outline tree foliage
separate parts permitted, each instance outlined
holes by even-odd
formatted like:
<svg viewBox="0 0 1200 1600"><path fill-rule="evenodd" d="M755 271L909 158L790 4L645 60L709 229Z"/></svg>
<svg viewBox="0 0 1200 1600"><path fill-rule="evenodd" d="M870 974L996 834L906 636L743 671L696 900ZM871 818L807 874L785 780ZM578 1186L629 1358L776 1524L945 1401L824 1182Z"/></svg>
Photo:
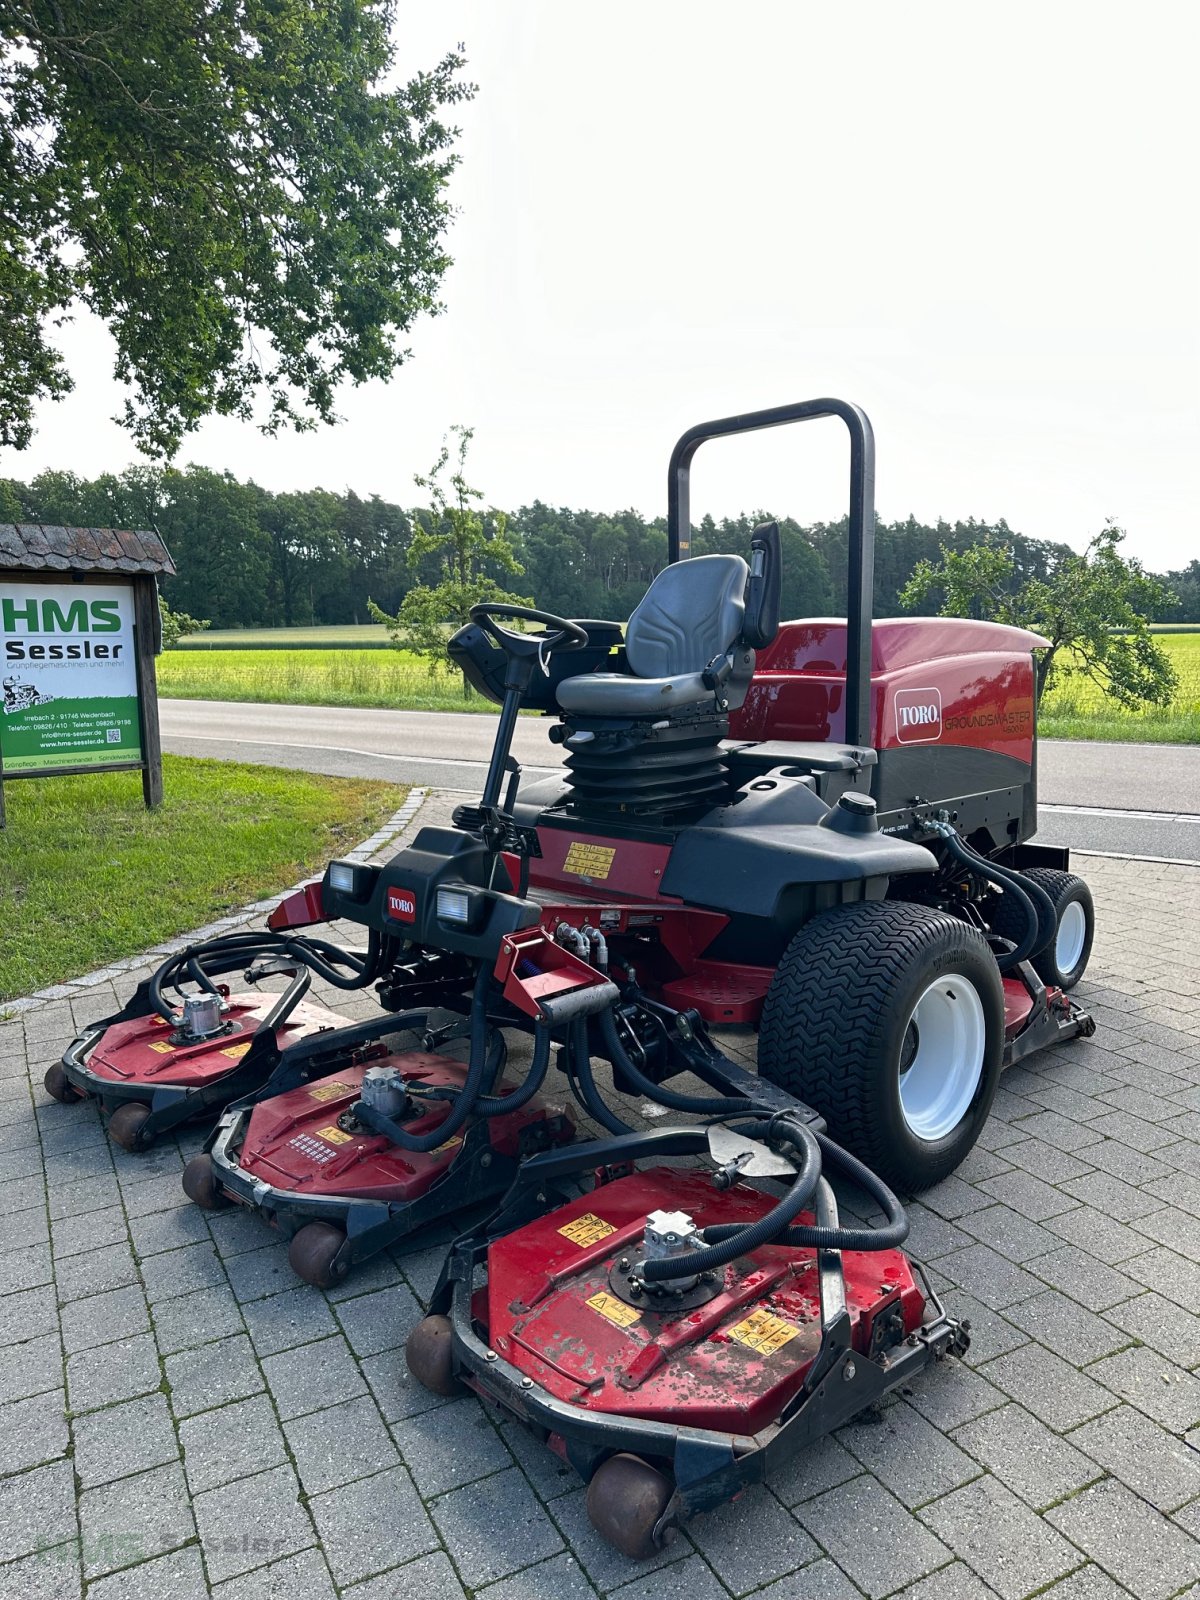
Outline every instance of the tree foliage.
<svg viewBox="0 0 1200 1600"><path fill-rule="evenodd" d="M181 637L207 629L210 625L208 620L197 619L184 612L173 612L164 597L160 595L158 599L161 621L162 642L164 650L177 644Z"/></svg>
<svg viewBox="0 0 1200 1600"><path fill-rule="evenodd" d="M472 606L485 600L527 605L534 603L503 588L495 573L518 576L524 571L507 536L507 517L501 512L481 513L482 493L466 482L466 459L474 431L458 425L451 430L457 442L453 465L449 440L444 440L438 459L427 476L416 475L415 484L429 493L431 507L415 521L408 552L408 564L415 573L432 569L433 579L419 581L406 593L397 614L391 616L371 600L367 606L374 620L386 625L394 643L426 657L431 673L455 670L445 650L448 633L468 623ZM471 694L464 680L464 693Z"/></svg>
<svg viewBox="0 0 1200 1600"><path fill-rule="evenodd" d="M147 453L168 455L209 413L258 418L267 430L333 420L337 384L388 376L406 355L399 342L420 313L434 310L444 269L445 182L456 160L444 111L474 91L457 77L463 59L455 52L399 88L381 87L392 66L395 0L98 0L0 0L0 444L27 445L37 399L65 394L72 382L51 333L77 299L105 320L117 341L116 372L131 390L122 418Z"/></svg>
<svg viewBox="0 0 1200 1600"><path fill-rule="evenodd" d="M1177 687L1177 677L1167 655L1155 640L1146 620L1170 600L1164 583L1145 572L1140 563L1119 553L1125 532L1111 520L1080 555L1068 549L1060 554L1045 577L1018 578L1012 549L1005 544L982 542L960 551L942 548L940 561L921 560L899 597L912 610L940 597L942 615L988 618L1041 633L1049 645L1036 654L1038 695L1059 677L1086 676L1125 709L1169 704Z"/></svg>

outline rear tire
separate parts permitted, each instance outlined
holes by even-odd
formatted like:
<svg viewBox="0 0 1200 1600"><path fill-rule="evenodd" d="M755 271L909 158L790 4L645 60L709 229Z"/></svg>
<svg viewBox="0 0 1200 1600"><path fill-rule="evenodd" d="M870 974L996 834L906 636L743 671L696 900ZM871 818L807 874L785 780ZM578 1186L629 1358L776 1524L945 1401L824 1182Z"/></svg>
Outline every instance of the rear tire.
<svg viewBox="0 0 1200 1600"><path fill-rule="evenodd" d="M1084 880L1069 872L1052 869L1032 868L1020 874L1046 891L1054 905L1056 920L1056 936L1051 945L1033 959L1032 966L1044 983L1068 991L1080 981L1088 965L1094 936L1094 906L1090 889ZM1001 899L990 917L993 931L1006 938L1019 939L1024 930L1023 921L1010 900Z"/></svg>
<svg viewBox="0 0 1200 1600"><path fill-rule="evenodd" d="M909 1193L933 1185L953 1171L974 1145L990 1110L1002 1064L1004 1037L1003 987L1000 972L982 933L945 912L906 902L864 902L823 912L798 931L783 956L769 990L761 1022L758 1055L760 1074L817 1109L825 1118L831 1135L894 1186Z"/></svg>

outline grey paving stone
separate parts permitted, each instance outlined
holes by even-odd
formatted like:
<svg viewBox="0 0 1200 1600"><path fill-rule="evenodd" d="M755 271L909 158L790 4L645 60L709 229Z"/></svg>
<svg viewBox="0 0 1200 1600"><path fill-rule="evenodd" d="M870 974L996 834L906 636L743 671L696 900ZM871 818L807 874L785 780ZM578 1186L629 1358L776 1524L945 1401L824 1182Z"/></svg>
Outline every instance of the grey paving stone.
<svg viewBox="0 0 1200 1600"><path fill-rule="evenodd" d="M252 1250L259 1249L274 1237L262 1215L258 1211L242 1206L236 1206L222 1212L205 1214L193 1208L202 1219L220 1256L224 1259Z"/></svg>
<svg viewBox="0 0 1200 1600"><path fill-rule="evenodd" d="M238 1301L243 1304L296 1288L299 1283L287 1260L287 1244L268 1234L270 1241L259 1249L247 1251L226 1259L225 1268L229 1282Z"/></svg>
<svg viewBox="0 0 1200 1600"><path fill-rule="evenodd" d="M358 1358L362 1359L401 1347L424 1312L407 1285L395 1284L387 1288L343 1300L337 1304L336 1313L350 1347Z"/></svg>
<svg viewBox="0 0 1200 1600"><path fill-rule="evenodd" d="M1013 1121L1013 1130L1024 1136L1037 1138L1068 1153L1078 1153L1099 1142L1102 1136L1083 1124L1072 1120L1055 1111L1042 1111Z"/></svg>
<svg viewBox="0 0 1200 1600"><path fill-rule="evenodd" d="M0 1600L77 1600L82 1592L82 1574L80 1565L78 1539L52 1549L40 1548L35 1553L17 1561L0 1566Z"/></svg>
<svg viewBox="0 0 1200 1600"><path fill-rule="evenodd" d="M55 1277L50 1247L47 1243L29 1246L0 1255L0 1295L5 1296L51 1283Z"/></svg>
<svg viewBox="0 0 1200 1600"><path fill-rule="evenodd" d="M1164 1513L1172 1512L1200 1495L1200 1455L1139 1411L1123 1405L1073 1432L1070 1440L1142 1498Z"/></svg>
<svg viewBox="0 0 1200 1600"><path fill-rule="evenodd" d="M887 1406L875 1419L862 1419L839 1431L838 1438L910 1511L980 1475L980 1467L911 1406L903 1403Z"/></svg>
<svg viewBox="0 0 1200 1600"><path fill-rule="evenodd" d="M1076 1366L1082 1366L1093 1360L1113 1353L1129 1342L1128 1337L1111 1323L1086 1310L1076 1302L1055 1290L1049 1290L1008 1309L1007 1315L1026 1333Z"/></svg>
<svg viewBox="0 0 1200 1600"><path fill-rule="evenodd" d="M366 1394L366 1386L360 1370L343 1338L337 1336L306 1345L302 1360L288 1351L262 1361L262 1370L281 1417L284 1421Z"/></svg>
<svg viewBox="0 0 1200 1600"><path fill-rule="evenodd" d="M612 1591L613 1600L726 1600L727 1592L711 1570L698 1555L692 1555L688 1560L646 1577L638 1578ZM787 1587L793 1580L788 1578L759 1592L758 1600L791 1592Z"/></svg>
<svg viewBox="0 0 1200 1600"><path fill-rule="evenodd" d="M993 1310L1000 1310L1038 1292L1043 1285L1026 1270L1011 1262L983 1243L939 1257L938 1271Z"/></svg>
<svg viewBox="0 0 1200 1600"><path fill-rule="evenodd" d="M169 1356L164 1362L172 1409L177 1419L261 1392L263 1379L247 1334L237 1334L222 1340Z"/></svg>
<svg viewBox="0 0 1200 1600"><path fill-rule="evenodd" d="M1059 1432L1064 1432L1113 1407L1113 1397L1110 1392L1051 1352L1035 1344L1029 1344L1014 1352L997 1358L981 1369L987 1379Z"/></svg>
<svg viewBox="0 0 1200 1600"><path fill-rule="evenodd" d="M1020 1264L1054 1249L1056 1242L1054 1235L1005 1205L994 1205L963 1217L960 1226L981 1242L988 1245L1010 1261Z"/></svg>
<svg viewBox="0 0 1200 1600"><path fill-rule="evenodd" d="M381 1572L436 1548L438 1537L404 1467L399 1467L312 1498L309 1503L320 1537L320 1543L337 1584L344 1586ZM526 1529L508 1530L509 1538ZM534 1515L524 1508L531 1524Z"/></svg>
<svg viewBox="0 0 1200 1600"><path fill-rule="evenodd" d="M86 1216L95 1211L120 1204L120 1192L114 1174L107 1172L73 1184L64 1185L54 1184L48 1191L49 1214L52 1220L74 1216Z"/></svg>
<svg viewBox="0 0 1200 1600"><path fill-rule="evenodd" d="M85 1577L94 1577L166 1553L186 1543L196 1531L180 1466L166 1466L83 1491L79 1505Z"/></svg>
<svg viewBox="0 0 1200 1600"><path fill-rule="evenodd" d="M1194 1541L1118 1482L1107 1478L1048 1512L1046 1519L1140 1600L1166 1600L1196 1576L1198 1548Z"/></svg>
<svg viewBox="0 0 1200 1600"><path fill-rule="evenodd" d="M896 1600L993 1600L994 1592L986 1586L976 1574L962 1562L957 1561L940 1569L902 1591Z"/></svg>
<svg viewBox="0 0 1200 1600"><path fill-rule="evenodd" d="M77 1539L78 1529L73 1472L68 1462L56 1462L0 1481L0 1561L16 1560L38 1550L53 1550L65 1541Z"/></svg>
<svg viewBox="0 0 1200 1600"><path fill-rule="evenodd" d="M3 1441L3 1452L0 1456L0 1474L16 1473L51 1461L64 1455L69 1442L65 1415L65 1392L60 1388L47 1393L10 1402L0 1407L0 1437Z"/></svg>
<svg viewBox="0 0 1200 1600"><path fill-rule="evenodd" d="M365 1396L314 1412L284 1423L284 1430L305 1494L312 1495L400 1464L400 1457L371 1397Z"/></svg>
<svg viewBox="0 0 1200 1600"><path fill-rule="evenodd" d="M974 1458L1036 1510L1045 1509L1101 1475L1095 1461L1050 1431L1039 1419L1019 1405L1009 1404L957 1429L954 1438Z"/></svg>
<svg viewBox="0 0 1200 1600"><path fill-rule="evenodd" d="M615 1589L641 1575L660 1572L664 1567L682 1562L694 1552L690 1537L678 1533L647 1562L634 1562L624 1556L598 1534L589 1521L586 1509L586 1489L579 1487L579 1479L572 1474L575 1486L572 1492L555 1500L551 1508L551 1516L567 1543L568 1548L592 1584L602 1593ZM527 1569L508 1581L515 1586L526 1583L531 1573ZM798 1525L794 1524L801 1539L808 1539Z"/></svg>
<svg viewBox="0 0 1200 1600"><path fill-rule="evenodd" d="M936 1427L947 1431L1003 1404L1006 1397L982 1376L959 1361L947 1360L925 1369L903 1392L917 1410Z"/></svg>
<svg viewBox="0 0 1200 1600"><path fill-rule="evenodd" d="M1137 1283L1161 1293L1164 1297L1173 1300L1193 1314L1200 1313L1200 1267L1167 1248L1159 1247L1124 1264L1122 1268Z"/></svg>
<svg viewBox="0 0 1200 1600"><path fill-rule="evenodd" d="M921 1200L926 1207L947 1220L955 1221L973 1211L982 1209L994 1203L992 1197L956 1176L952 1175L936 1185L922 1192Z"/></svg>
<svg viewBox="0 0 1200 1600"><path fill-rule="evenodd" d="M1128 1591L1117 1586L1110 1577L1099 1568L1089 1563L1044 1592L1045 1600L1127 1600Z"/></svg>
<svg viewBox="0 0 1200 1600"><path fill-rule="evenodd" d="M244 1327L241 1310L227 1285L219 1284L212 1287L156 1303L152 1311L156 1339L163 1357L243 1332Z"/></svg>
<svg viewBox="0 0 1200 1600"><path fill-rule="evenodd" d="M56 1259L60 1260L104 1246L119 1243L127 1243L129 1234L123 1210L119 1203L96 1210L77 1213L55 1220L51 1227L51 1235Z"/></svg>
<svg viewBox="0 0 1200 1600"><path fill-rule="evenodd" d="M190 1489L194 1495L285 1463L287 1457L284 1437L269 1399L264 1394L188 1418L179 1426L178 1436L184 1452L184 1466Z"/></svg>
<svg viewBox="0 0 1200 1600"><path fill-rule="evenodd" d="M209 1590L205 1577L199 1548L193 1545L112 1574L89 1585L88 1600L159 1600L165 1596L172 1600L207 1600Z"/></svg>
<svg viewBox="0 0 1200 1600"><path fill-rule="evenodd" d="M1072 1209L1077 1203L1072 1198L1028 1171L1019 1167L1006 1173L984 1180L980 1186L986 1193L1033 1222L1042 1222Z"/></svg>
<svg viewBox="0 0 1200 1600"><path fill-rule="evenodd" d="M802 1524L849 1577L874 1600L908 1584L949 1561L951 1552L875 1480L868 1475L856 1479L801 1504L794 1512Z"/></svg>
<svg viewBox="0 0 1200 1600"><path fill-rule="evenodd" d="M1141 1153L1153 1152L1172 1142L1176 1135L1169 1131L1167 1127L1144 1121L1126 1112L1113 1111L1090 1122L1089 1127L1106 1138L1115 1140Z"/></svg>
<svg viewBox="0 0 1200 1600"><path fill-rule="evenodd" d="M1200 1380L1157 1353L1144 1347L1133 1347L1092 1365L1088 1374L1171 1431L1183 1433L1200 1423Z"/></svg>
<svg viewBox="0 0 1200 1600"><path fill-rule="evenodd" d="M0 1365L0 1403L42 1394L62 1384L63 1362L59 1333L54 1330L6 1347L4 1360Z"/></svg>
<svg viewBox="0 0 1200 1600"><path fill-rule="evenodd" d="M188 1202L171 1208L136 1217L131 1220L129 1230L137 1254L142 1258L208 1240L208 1228L204 1213L197 1207Z"/></svg>
<svg viewBox="0 0 1200 1600"><path fill-rule="evenodd" d="M1019 1600L1071 1571L1079 1563L1079 1554L1003 1484L991 1477L983 1477L943 1498L921 1513L923 1520L1004 1600Z"/></svg>
<svg viewBox="0 0 1200 1600"><path fill-rule="evenodd" d="M137 1282L137 1269L127 1242L123 1242L56 1261L55 1278L60 1301L75 1300L122 1288Z"/></svg>
<svg viewBox="0 0 1200 1600"><path fill-rule="evenodd" d="M467 1397L394 1424L391 1432L423 1498L437 1495L511 1466L513 1461L500 1435L476 1400ZM543 1453L546 1445L536 1444Z"/></svg>
<svg viewBox="0 0 1200 1600"><path fill-rule="evenodd" d="M1101 1312L1138 1292L1124 1270L1109 1267L1095 1257L1072 1245L1063 1245L1029 1264L1029 1270L1086 1308Z"/></svg>
<svg viewBox="0 0 1200 1600"><path fill-rule="evenodd" d="M963 1359L968 1366L977 1367L995 1356L1016 1348L1028 1341L1028 1336L1005 1316L986 1307L963 1290L951 1289L943 1297L947 1311L969 1323L970 1346Z"/></svg>
<svg viewBox="0 0 1200 1600"><path fill-rule="evenodd" d="M859 1600L859 1592L833 1562L822 1558L760 1591L754 1600Z"/></svg>
<svg viewBox="0 0 1200 1600"><path fill-rule="evenodd" d="M440 1497L431 1507L440 1534L453 1553L460 1576L467 1588L478 1588L555 1554L563 1545L556 1527L535 1499L522 1474L514 1467Z"/></svg>
<svg viewBox="0 0 1200 1600"><path fill-rule="evenodd" d="M173 1298L224 1283L225 1277L221 1264L211 1243L199 1243L147 1258L142 1264L142 1274L148 1301L154 1305Z"/></svg>
<svg viewBox="0 0 1200 1600"><path fill-rule="evenodd" d="M358 1265L345 1280L327 1292L330 1302L336 1304L343 1300L401 1283L401 1274L389 1254L381 1253Z"/></svg>
<svg viewBox="0 0 1200 1600"><path fill-rule="evenodd" d="M318 1550L309 1549L216 1586L211 1592L215 1600L335 1600L335 1592L326 1562ZM436 1590L425 1590L419 1600L437 1600Z"/></svg>
<svg viewBox="0 0 1200 1600"><path fill-rule="evenodd" d="M390 1423L434 1409L445 1403L441 1398L432 1394L411 1376L403 1359L388 1351L362 1362L359 1368L367 1381L385 1420Z"/></svg>
<svg viewBox="0 0 1200 1600"><path fill-rule="evenodd" d="M269 1356L338 1332L338 1324L328 1303L322 1294L307 1285L261 1299L246 1301L241 1312L259 1357Z"/></svg>
<svg viewBox="0 0 1200 1600"><path fill-rule="evenodd" d="M1160 1352L1180 1366L1192 1368L1200 1363L1200 1319L1157 1294L1148 1291L1109 1310L1104 1316L1117 1327Z"/></svg>
<svg viewBox="0 0 1200 1600"><path fill-rule="evenodd" d="M1136 1220L1132 1227L1157 1243L1166 1245L1193 1262L1200 1260L1200 1219L1174 1207L1168 1207Z"/></svg>
<svg viewBox="0 0 1200 1600"><path fill-rule="evenodd" d="M1170 1164L1147 1153L1137 1152L1116 1140L1106 1140L1101 1143L1089 1146L1084 1154L1089 1164L1135 1187L1154 1179L1168 1177L1173 1170ZM1099 1200L1089 1196L1085 1196L1091 1203L1100 1204ZM1073 1186L1067 1183L1063 1188L1071 1192Z"/></svg>
<svg viewBox="0 0 1200 1600"><path fill-rule="evenodd" d="M480 1600L591 1600L596 1593L575 1557L569 1553L563 1553L540 1563L535 1567L476 1592ZM456 1600L464 1593L453 1576L447 1561L445 1575L439 1567L433 1582L433 1600ZM416 1600L417 1590L384 1591L370 1600ZM364 1590L347 1591L348 1600L369 1600ZM438 1556L423 1558L426 1563L433 1564Z"/></svg>
<svg viewBox="0 0 1200 1600"><path fill-rule="evenodd" d="M142 1334L76 1353L68 1358L66 1369L68 1398L72 1411L80 1413L152 1392L160 1387L162 1376L157 1348L151 1334Z"/></svg>
<svg viewBox="0 0 1200 1600"><path fill-rule="evenodd" d="M1115 1265L1146 1250L1145 1238L1128 1225L1117 1221L1091 1206L1081 1205L1072 1210L1048 1220L1046 1227L1068 1243L1078 1246L1105 1263Z"/></svg>
<svg viewBox="0 0 1200 1600"><path fill-rule="evenodd" d="M176 1438L165 1397L157 1394L88 1414L76 1420L74 1427L75 1470L84 1485L104 1484L150 1468L176 1462L179 1454Z"/></svg>
<svg viewBox="0 0 1200 1600"><path fill-rule="evenodd" d="M819 1557L820 1551L794 1518L767 1489L758 1484L745 1491L735 1503L729 1503L689 1523L688 1534L724 1585L737 1597L789 1573Z"/></svg>
<svg viewBox="0 0 1200 1600"><path fill-rule="evenodd" d="M49 1240L49 1224L45 1210L40 1206L5 1215L5 1235L1 1248L5 1250L18 1249L32 1245L43 1244Z"/></svg>
<svg viewBox="0 0 1200 1600"><path fill-rule="evenodd" d="M316 1542L310 1517L300 1502L298 1481L290 1467L281 1467L259 1474L253 1481L253 1493L249 1495L243 1482L235 1482L195 1496L193 1507L210 1580L214 1585L309 1547Z"/></svg>
<svg viewBox="0 0 1200 1600"><path fill-rule="evenodd" d="M138 1164L131 1173L127 1173L121 1185L121 1199L127 1215L131 1220L164 1210L174 1210L179 1206L181 1197L180 1172L176 1169L157 1175L147 1176L145 1170Z"/></svg>

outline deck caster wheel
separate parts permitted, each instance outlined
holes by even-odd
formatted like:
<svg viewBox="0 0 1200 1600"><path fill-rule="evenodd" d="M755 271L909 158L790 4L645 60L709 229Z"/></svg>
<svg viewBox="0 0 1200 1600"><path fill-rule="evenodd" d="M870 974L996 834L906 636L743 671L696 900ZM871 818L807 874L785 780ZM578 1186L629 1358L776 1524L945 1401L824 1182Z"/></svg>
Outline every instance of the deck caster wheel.
<svg viewBox="0 0 1200 1600"><path fill-rule="evenodd" d="M127 1102L116 1109L109 1118L108 1129L111 1138L125 1150L136 1153L146 1150L153 1143L154 1135L143 1131L151 1115L149 1106L135 1102Z"/></svg>
<svg viewBox="0 0 1200 1600"><path fill-rule="evenodd" d="M673 1497L673 1485L667 1477L635 1454L622 1453L612 1457L599 1468L589 1482L586 1501L589 1520L598 1533L630 1560L640 1561L652 1558L674 1534L670 1527L656 1538L656 1530Z"/></svg>
<svg viewBox="0 0 1200 1600"><path fill-rule="evenodd" d="M346 1242L346 1233L342 1230L324 1222L311 1222L300 1228L292 1238L288 1254L289 1263L298 1277L315 1287L322 1289L332 1288L344 1277L350 1265L344 1260L339 1263L335 1261Z"/></svg>
<svg viewBox="0 0 1200 1600"><path fill-rule="evenodd" d="M211 1156L205 1152L193 1157L185 1166L182 1178L182 1186L188 1197L204 1210L220 1210L232 1203L219 1184Z"/></svg>
<svg viewBox="0 0 1200 1600"><path fill-rule="evenodd" d="M464 1387L454 1375L452 1364L452 1329L450 1319L443 1315L429 1315L416 1325L406 1342L405 1353L408 1369L421 1385L433 1393L445 1397L453 1397L464 1392Z"/></svg>
<svg viewBox="0 0 1200 1600"><path fill-rule="evenodd" d="M48 1094L56 1101L63 1104L75 1103L86 1097L70 1083L61 1064L56 1062L46 1072L44 1078L44 1086Z"/></svg>

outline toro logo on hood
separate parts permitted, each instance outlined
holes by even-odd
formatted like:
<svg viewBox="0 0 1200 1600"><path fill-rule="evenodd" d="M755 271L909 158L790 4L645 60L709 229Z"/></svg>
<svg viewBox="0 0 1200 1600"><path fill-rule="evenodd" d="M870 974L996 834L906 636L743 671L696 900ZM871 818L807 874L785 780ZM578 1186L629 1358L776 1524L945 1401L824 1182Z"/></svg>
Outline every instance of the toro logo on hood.
<svg viewBox="0 0 1200 1600"><path fill-rule="evenodd" d="M391 918L405 922L414 922L416 918L416 899L414 891L405 888L389 887L387 891L387 912Z"/></svg>
<svg viewBox="0 0 1200 1600"><path fill-rule="evenodd" d="M940 689L930 687L925 689L897 690L895 697L895 717L897 738L902 743L935 741L941 738L943 728L942 703Z"/></svg>

